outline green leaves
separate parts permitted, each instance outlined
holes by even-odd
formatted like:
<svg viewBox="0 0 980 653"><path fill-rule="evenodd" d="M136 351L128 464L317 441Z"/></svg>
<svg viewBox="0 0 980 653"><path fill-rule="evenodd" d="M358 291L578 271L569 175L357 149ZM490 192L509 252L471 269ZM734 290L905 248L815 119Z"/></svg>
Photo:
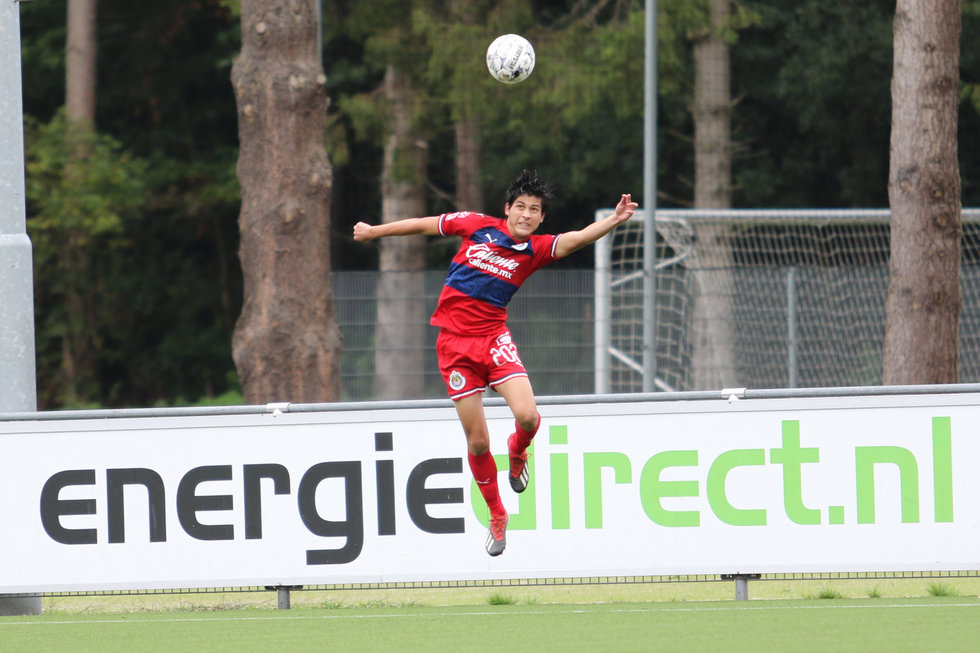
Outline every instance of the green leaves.
<svg viewBox="0 0 980 653"><path fill-rule="evenodd" d="M110 136L98 134L80 126L69 126L60 111L48 124L40 124L30 118L26 119L26 191L29 213L28 226L39 257L44 259L57 253L47 251L44 247L63 241L67 233L72 233L72 240L79 247L91 246L97 238L111 246L123 230L123 221L137 218L144 200L146 164L125 152L121 144Z"/></svg>

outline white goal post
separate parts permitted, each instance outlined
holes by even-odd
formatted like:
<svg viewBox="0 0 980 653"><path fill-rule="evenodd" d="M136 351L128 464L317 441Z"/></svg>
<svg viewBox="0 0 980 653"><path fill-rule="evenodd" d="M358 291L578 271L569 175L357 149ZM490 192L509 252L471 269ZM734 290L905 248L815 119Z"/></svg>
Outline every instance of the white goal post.
<svg viewBox="0 0 980 653"><path fill-rule="evenodd" d="M711 390L729 387L820 387L880 384L880 355L884 332L888 271L890 211L886 209L799 210L676 210L656 211L657 263L651 277L655 282L656 324L643 320L643 210L635 212L631 220L595 244L595 391L599 393L638 392L643 386L643 329L655 329L657 377L652 386L660 390ZM980 275L980 208L963 209L961 344L960 380L965 383L980 377ZM610 215L612 208L596 211L596 220Z"/></svg>

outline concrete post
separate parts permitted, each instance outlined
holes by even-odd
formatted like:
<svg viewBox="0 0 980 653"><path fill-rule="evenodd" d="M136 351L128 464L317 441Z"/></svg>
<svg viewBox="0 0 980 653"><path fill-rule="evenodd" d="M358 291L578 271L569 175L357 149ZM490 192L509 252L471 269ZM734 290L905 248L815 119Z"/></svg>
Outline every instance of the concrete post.
<svg viewBox="0 0 980 653"><path fill-rule="evenodd" d="M36 411L32 249L26 230L23 123L20 44L19 3L14 0L0 0L0 153L0 286L0 413ZM41 595L0 595L0 615L41 614Z"/></svg>

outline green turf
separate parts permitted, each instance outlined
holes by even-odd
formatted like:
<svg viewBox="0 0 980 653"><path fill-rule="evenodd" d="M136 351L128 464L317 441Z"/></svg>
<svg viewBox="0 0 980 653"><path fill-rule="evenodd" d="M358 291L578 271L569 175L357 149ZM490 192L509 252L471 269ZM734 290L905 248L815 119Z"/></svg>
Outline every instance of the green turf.
<svg viewBox="0 0 980 653"><path fill-rule="evenodd" d="M559 651L563 653L607 651L766 652L770 651L856 653L911 651L976 652L980 638L980 599L973 597L930 597L910 599L890 599L661 603L415 607L304 608L285 611L253 609L206 612L161 612L126 614L45 614L37 617L0 617L0 651L50 652L179 651L423 651L427 653L473 651Z"/></svg>

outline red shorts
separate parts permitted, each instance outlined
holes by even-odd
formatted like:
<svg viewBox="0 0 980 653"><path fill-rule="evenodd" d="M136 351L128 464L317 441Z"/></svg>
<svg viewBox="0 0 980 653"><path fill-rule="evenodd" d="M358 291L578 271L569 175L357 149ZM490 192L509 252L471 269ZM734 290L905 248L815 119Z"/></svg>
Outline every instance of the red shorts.
<svg viewBox="0 0 980 653"><path fill-rule="evenodd" d="M438 336L436 347L440 369L451 399L456 400L472 394L485 391L488 386L492 388L512 378L528 376L526 370L519 356L517 348L513 342L509 331L505 327L499 334L490 336L462 336L443 329Z"/></svg>

